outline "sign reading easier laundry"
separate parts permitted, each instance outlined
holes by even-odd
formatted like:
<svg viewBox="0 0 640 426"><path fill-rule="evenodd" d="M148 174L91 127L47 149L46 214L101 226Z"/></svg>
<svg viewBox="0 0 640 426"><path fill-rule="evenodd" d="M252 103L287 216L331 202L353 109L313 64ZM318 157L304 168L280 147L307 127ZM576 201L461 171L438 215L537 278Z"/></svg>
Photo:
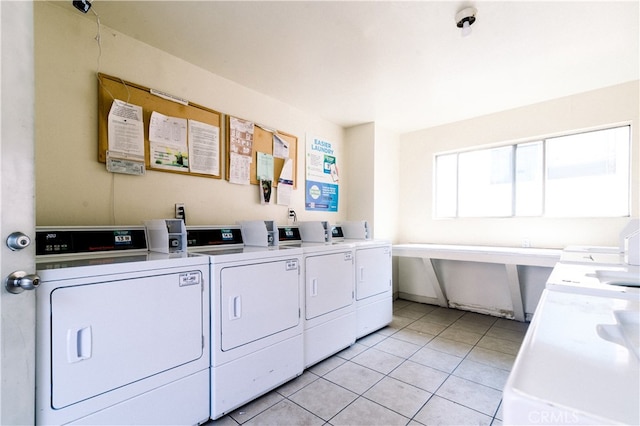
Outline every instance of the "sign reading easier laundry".
<svg viewBox="0 0 640 426"><path fill-rule="evenodd" d="M339 177L337 156L334 143L307 135L306 140L306 174L305 197L305 210L338 212Z"/></svg>

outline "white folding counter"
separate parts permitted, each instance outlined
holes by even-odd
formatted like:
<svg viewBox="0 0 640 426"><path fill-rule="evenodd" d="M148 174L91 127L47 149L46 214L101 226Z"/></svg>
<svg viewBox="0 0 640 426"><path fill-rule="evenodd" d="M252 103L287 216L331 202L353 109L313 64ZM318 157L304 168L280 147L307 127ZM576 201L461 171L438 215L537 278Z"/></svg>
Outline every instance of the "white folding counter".
<svg viewBox="0 0 640 426"><path fill-rule="evenodd" d="M400 244L393 246L393 256L398 257L398 296L404 299L473 311L523 321L530 319L554 265L560 260L561 250L551 249L429 244Z"/></svg>

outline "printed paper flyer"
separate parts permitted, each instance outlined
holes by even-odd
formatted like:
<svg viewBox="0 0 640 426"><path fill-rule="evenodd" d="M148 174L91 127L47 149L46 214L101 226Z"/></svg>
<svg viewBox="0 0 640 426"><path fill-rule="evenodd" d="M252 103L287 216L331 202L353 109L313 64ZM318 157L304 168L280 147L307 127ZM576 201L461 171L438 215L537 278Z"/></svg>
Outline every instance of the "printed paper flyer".
<svg viewBox="0 0 640 426"><path fill-rule="evenodd" d="M306 140L306 174L305 197L305 210L338 212L339 178L338 159L335 150L335 145L331 142L327 141L307 135Z"/></svg>

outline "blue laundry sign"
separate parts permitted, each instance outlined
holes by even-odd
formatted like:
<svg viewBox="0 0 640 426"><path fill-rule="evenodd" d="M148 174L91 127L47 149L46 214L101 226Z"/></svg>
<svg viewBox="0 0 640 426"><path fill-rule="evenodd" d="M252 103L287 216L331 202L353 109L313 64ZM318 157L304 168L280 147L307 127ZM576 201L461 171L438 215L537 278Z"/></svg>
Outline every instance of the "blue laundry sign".
<svg viewBox="0 0 640 426"><path fill-rule="evenodd" d="M330 184L325 184L321 182L306 181L306 198L305 202L306 210L337 212L338 210L338 185Z"/></svg>
<svg viewBox="0 0 640 426"><path fill-rule="evenodd" d="M306 174L305 197L305 210L337 212L338 208L339 182L339 174L335 147L333 143L307 135L306 154Z"/></svg>

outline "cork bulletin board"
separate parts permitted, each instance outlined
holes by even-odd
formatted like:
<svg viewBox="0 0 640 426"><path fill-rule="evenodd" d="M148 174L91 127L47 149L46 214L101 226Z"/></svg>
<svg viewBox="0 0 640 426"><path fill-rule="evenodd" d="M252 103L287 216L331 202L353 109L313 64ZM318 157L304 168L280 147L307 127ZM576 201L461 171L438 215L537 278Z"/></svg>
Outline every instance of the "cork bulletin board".
<svg viewBox="0 0 640 426"><path fill-rule="evenodd" d="M260 183L257 177L257 163L256 158L257 152L274 155L273 140L274 133L281 139L287 142L289 146L288 158L291 159L293 175L293 189L297 188L297 169L298 147L298 138L291 134L277 130L273 130L255 123L253 133L252 150L251 155L253 160L250 166L250 183L257 185ZM226 129L225 133L226 141L226 179L230 180L230 174L231 132L230 125L231 116L226 116ZM282 171L285 162L285 158L280 158L274 157L274 175L273 186L277 187L279 177Z"/></svg>
<svg viewBox="0 0 640 426"><path fill-rule="evenodd" d="M108 124L109 114L115 98L143 108L145 167L149 170L198 176L216 179L221 179L222 173L222 114L206 107L182 100L185 104L168 99L157 94L158 92L138 84L125 81L119 78L100 73L98 77L99 81L98 88L98 162L106 163L107 157L107 151L109 147L108 134ZM149 136L149 125L153 111L166 116L192 120L219 128L217 147L217 174L196 173L189 171L154 168L151 162L151 154ZM209 160L216 162L215 158Z"/></svg>

